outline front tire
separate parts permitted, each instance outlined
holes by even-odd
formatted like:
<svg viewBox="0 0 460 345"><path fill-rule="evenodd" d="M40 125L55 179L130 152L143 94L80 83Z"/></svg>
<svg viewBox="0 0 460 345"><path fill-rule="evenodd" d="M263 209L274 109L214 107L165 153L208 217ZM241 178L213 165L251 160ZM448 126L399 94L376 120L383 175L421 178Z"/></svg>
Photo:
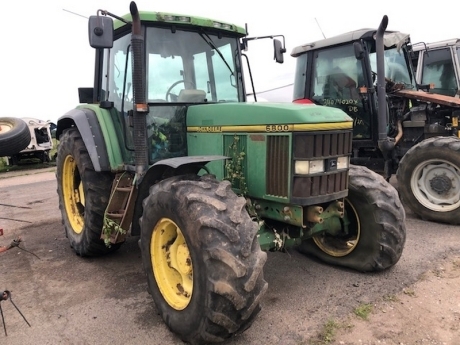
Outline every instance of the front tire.
<svg viewBox="0 0 460 345"><path fill-rule="evenodd" d="M59 199L59 203L66 234L74 251L81 256L98 256L117 249L120 245L116 244L108 248L101 238L104 214L110 195L112 182L114 178L111 173L95 171L88 152L80 133L76 128L71 128L64 131L60 139L60 144L58 148L56 178L57 176L57 191Z"/></svg>
<svg viewBox="0 0 460 345"><path fill-rule="evenodd" d="M398 187L402 201L416 214L422 219L456 225L460 224L460 139L455 137L434 137L425 140L411 148L401 159L397 173Z"/></svg>
<svg viewBox="0 0 460 345"><path fill-rule="evenodd" d="M345 216L349 220L348 233L342 233L334 236L324 233L315 236L311 239L304 241L299 248L301 252L315 256L325 262L330 264L343 266L364 272L384 270L396 264L400 259L406 239L405 214L404 209L400 201L396 190L381 176L365 167L351 165L349 172L349 193L345 201Z"/></svg>
<svg viewBox="0 0 460 345"><path fill-rule="evenodd" d="M259 303L267 288L267 284L263 278L263 266L266 260L266 253L261 251L256 235L258 227L250 218L245 208L245 199L235 195L228 181L218 182L214 177L189 175L169 178L151 187L150 193L143 203L144 210L141 220L141 245L142 257L150 291L157 307L167 326L183 340L195 344L219 342L249 327L260 309Z"/></svg>

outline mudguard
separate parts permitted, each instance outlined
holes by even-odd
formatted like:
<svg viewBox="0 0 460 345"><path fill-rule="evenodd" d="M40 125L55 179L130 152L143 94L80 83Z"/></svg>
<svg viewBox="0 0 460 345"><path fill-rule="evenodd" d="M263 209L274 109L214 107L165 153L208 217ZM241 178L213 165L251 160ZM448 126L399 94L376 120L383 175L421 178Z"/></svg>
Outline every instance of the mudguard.
<svg viewBox="0 0 460 345"><path fill-rule="evenodd" d="M166 165L176 169L177 168L183 165L195 164L202 163L204 165L211 161L229 159L230 157L218 155L205 155L201 156L190 156L178 157L161 160L153 164L152 167L160 165Z"/></svg>
<svg viewBox="0 0 460 345"><path fill-rule="evenodd" d="M90 156L95 171L99 172L102 171L111 171L107 149L101 129L100 125L95 112L89 109L81 108L77 109L73 109L58 119L56 137L58 139L64 129L74 126L76 126L81 134L86 147Z"/></svg>
<svg viewBox="0 0 460 345"><path fill-rule="evenodd" d="M202 156L189 156L166 159L157 162L150 167L141 181L138 187L138 193L131 226L131 235L135 236L140 234L139 218L142 216L143 208L142 202L148 195L150 187L154 184L165 178L165 176L170 177L175 175L188 174L198 174L201 169L209 162L219 160L223 160L231 157L216 155L204 155ZM171 168L175 171L166 173L168 168Z"/></svg>

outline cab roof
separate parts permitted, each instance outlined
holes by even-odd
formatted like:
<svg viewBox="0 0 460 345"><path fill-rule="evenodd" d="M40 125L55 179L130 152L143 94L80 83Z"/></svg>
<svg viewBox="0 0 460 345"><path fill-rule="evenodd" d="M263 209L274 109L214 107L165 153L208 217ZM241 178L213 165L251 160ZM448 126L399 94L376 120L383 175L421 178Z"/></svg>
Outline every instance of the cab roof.
<svg viewBox="0 0 460 345"><path fill-rule="evenodd" d="M239 34L244 37L247 34L245 29L237 25L208 18L174 13L162 12L153 12L139 11L139 14L141 22L172 23L170 24L185 25L199 27L206 27L230 32ZM114 20L114 30L122 27L127 24L119 20ZM125 14L122 18L129 22L132 20L131 14Z"/></svg>
<svg viewBox="0 0 460 345"><path fill-rule="evenodd" d="M424 50L425 48L429 50L430 49L434 49L446 47L451 46L456 46L460 47L460 38L454 38L450 39L427 43L425 44L422 42L417 43L413 45L413 50L415 51Z"/></svg>
<svg viewBox="0 0 460 345"><path fill-rule="evenodd" d="M374 39L374 36L378 29L366 28L357 30L338 35L333 37L320 40L295 47L291 52L291 56L296 57L305 53L311 50L316 50L321 48L333 46L360 40L361 39ZM402 33L398 31L386 31L384 35L384 42L385 46L399 45L405 42L409 42L409 35Z"/></svg>

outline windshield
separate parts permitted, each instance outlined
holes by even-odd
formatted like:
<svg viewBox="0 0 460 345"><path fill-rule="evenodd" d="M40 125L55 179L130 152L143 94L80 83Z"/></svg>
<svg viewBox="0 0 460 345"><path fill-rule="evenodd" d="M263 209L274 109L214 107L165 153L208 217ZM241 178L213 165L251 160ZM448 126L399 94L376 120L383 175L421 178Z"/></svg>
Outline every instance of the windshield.
<svg viewBox="0 0 460 345"><path fill-rule="evenodd" d="M422 84L433 84L434 87L429 91L432 92L452 96L456 95L457 85L452 57L450 48L445 48L434 50L424 54L422 72Z"/></svg>
<svg viewBox="0 0 460 345"><path fill-rule="evenodd" d="M362 64L362 60L357 60L355 56L353 45L349 44L340 46L332 47L316 51L313 60L313 77L309 85L311 94L307 96L317 104L334 107L341 109L354 119L354 138L365 139L370 137L370 121L369 114L364 107L364 102L359 92L359 87L365 86L365 81ZM297 95L302 83L303 75L299 83L294 85L298 88L294 94ZM299 61L297 66L305 65L306 62ZM300 74L296 74L296 78L299 78ZM298 69L297 73L301 73Z"/></svg>
<svg viewBox="0 0 460 345"><path fill-rule="evenodd" d="M186 155L186 109L189 104L216 102L236 102L245 100L239 53L239 41L237 36L227 36L222 32L218 35L202 30L198 32L167 28L147 27L145 37L146 85L146 94L149 105L149 113L146 118L150 161ZM133 128L129 113L133 108L133 90L131 37L129 32L125 32L115 39L112 49L105 49L104 53L103 74L101 86L101 98L113 102L114 110L119 113L124 132L124 138L127 151L134 150Z"/></svg>
<svg viewBox="0 0 460 345"><path fill-rule="evenodd" d="M405 88L410 89L416 89L415 81L412 77L410 72L405 54L404 55L405 50L401 48L399 50L395 47L393 47L384 51L385 67L385 77L389 79L395 83L400 83L405 84ZM374 52L369 55L370 60L371 68L373 72L377 72L376 57L376 53Z"/></svg>
<svg viewBox="0 0 460 345"><path fill-rule="evenodd" d="M189 31L177 31L173 32L167 28L148 27L146 37L147 85L147 94L148 102L182 102L189 103L238 101L242 99L243 94L241 76L237 68L238 38L205 34Z"/></svg>

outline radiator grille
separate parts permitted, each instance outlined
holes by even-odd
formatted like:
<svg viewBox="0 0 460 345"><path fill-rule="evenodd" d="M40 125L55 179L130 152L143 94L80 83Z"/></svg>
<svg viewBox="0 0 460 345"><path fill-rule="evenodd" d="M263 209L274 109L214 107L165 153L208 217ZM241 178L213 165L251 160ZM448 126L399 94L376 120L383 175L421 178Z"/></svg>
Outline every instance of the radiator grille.
<svg viewBox="0 0 460 345"><path fill-rule="evenodd" d="M277 196L284 197L288 197L289 173L289 168L290 164L289 159L289 136L267 136L267 161L266 172L267 176L266 181L266 188L267 194Z"/></svg>
<svg viewBox="0 0 460 345"><path fill-rule="evenodd" d="M341 132L313 133L304 133L295 135L294 140L294 158L310 159L317 157L340 156L350 154L352 145L352 131L339 131Z"/></svg>
<svg viewBox="0 0 460 345"><path fill-rule="evenodd" d="M293 197L301 198L317 196L322 196L331 194L346 190L348 187L348 171L342 171L337 173L324 175L314 176L295 176L293 186Z"/></svg>
<svg viewBox="0 0 460 345"><path fill-rule="evenodd" d="M294 136L294 160L335 159L340 156L346 156L351 154L352 146L352 130L344 130L342 131L327 132L317 133L299 133ZM297 198L322 197L339 193L348 190L348 170L343 170L337 171L331 170L320 174L308 176L304 175L295 175L293 179L292 196Z"/></svg>

